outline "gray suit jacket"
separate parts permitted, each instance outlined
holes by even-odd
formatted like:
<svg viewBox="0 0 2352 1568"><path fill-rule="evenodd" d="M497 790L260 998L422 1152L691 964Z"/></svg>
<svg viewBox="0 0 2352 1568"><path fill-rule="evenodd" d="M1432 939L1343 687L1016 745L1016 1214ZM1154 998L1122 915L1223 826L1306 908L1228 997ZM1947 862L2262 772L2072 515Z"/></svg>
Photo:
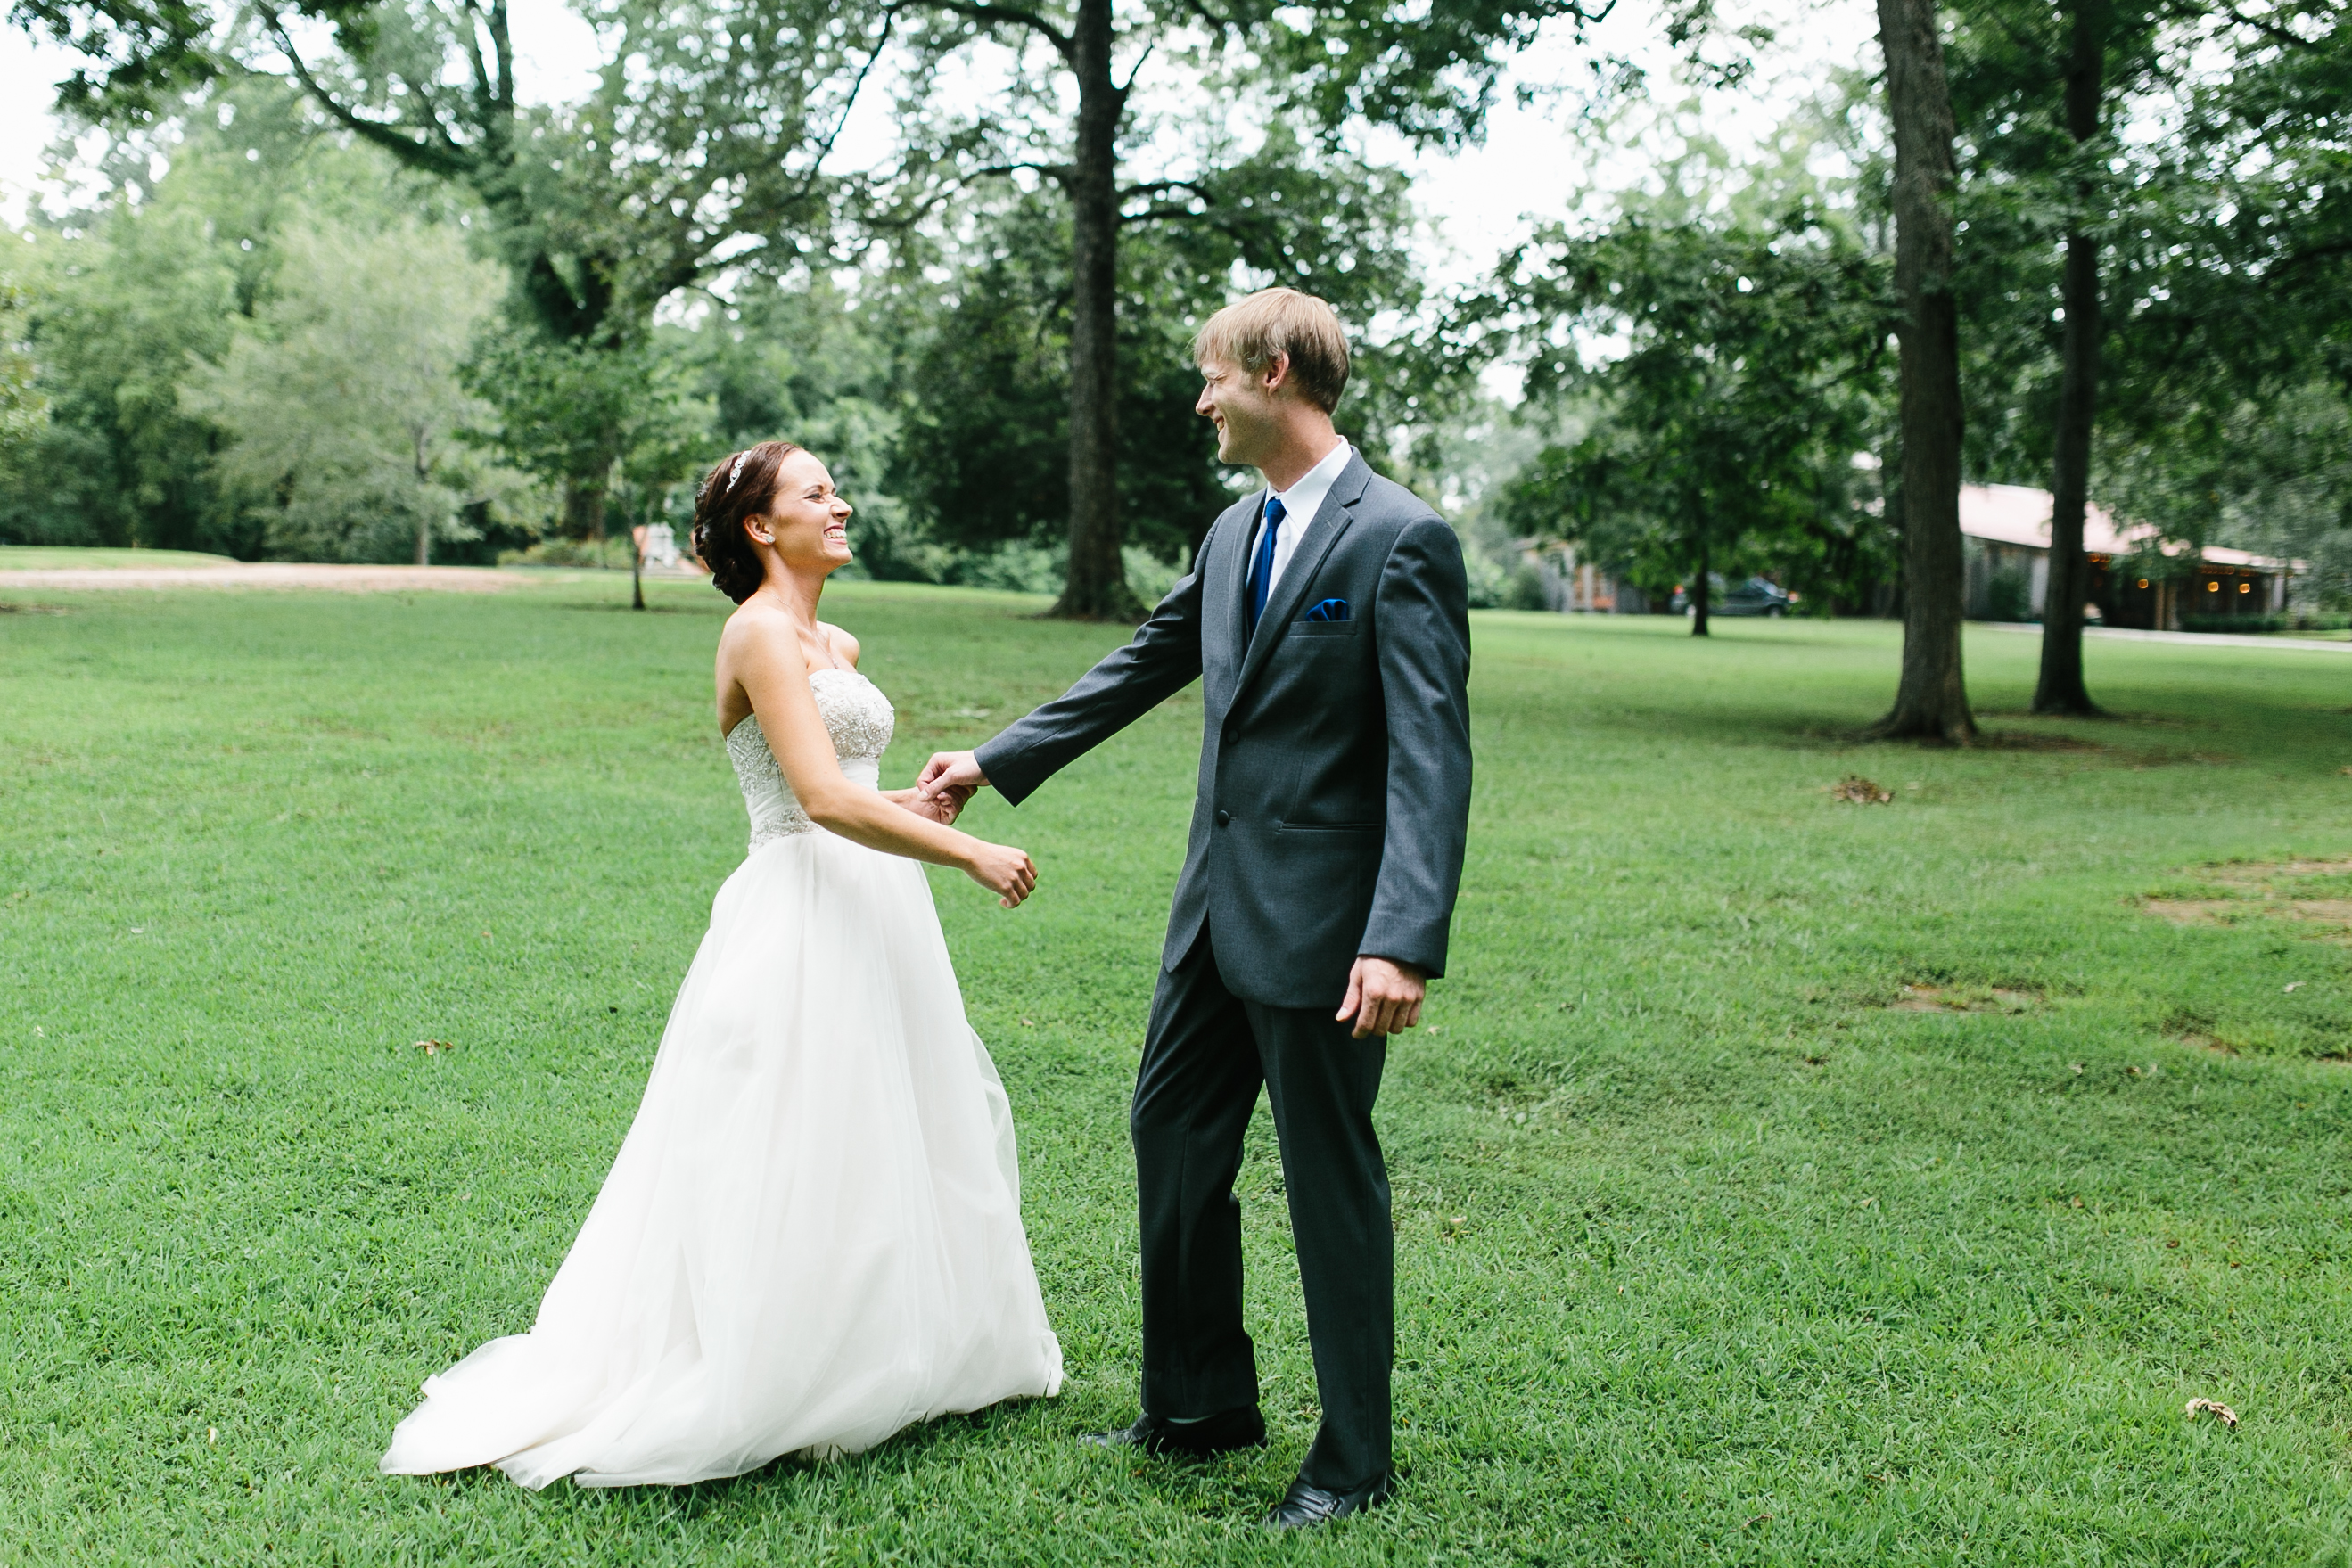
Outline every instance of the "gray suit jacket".
<svg viewBox="0 0 2352 1568"><path fill-rule="evenodd" d="M1273 1006L1336 1009L1355 956L1374 954L1442 975L1465 850L1472 775L1466 710L1466 579L1457 536L1409 490L1376 476L1359 454L1346 465L1279 579L1254 638L1245 637L1244 574L1261 498L1241 502L1216 519L1194 563L1128 644L1104 659L1061 697L1036 709L979 748L977 760L993 787L1016 805L1055 771L1200 676L1205 723L1195 815L1162 955L1167 968L1181 963L1207 924L1222 977L1234 995ZM1346 601L1350 619L1307 621L1304 613L1328 598Z"/></svg>

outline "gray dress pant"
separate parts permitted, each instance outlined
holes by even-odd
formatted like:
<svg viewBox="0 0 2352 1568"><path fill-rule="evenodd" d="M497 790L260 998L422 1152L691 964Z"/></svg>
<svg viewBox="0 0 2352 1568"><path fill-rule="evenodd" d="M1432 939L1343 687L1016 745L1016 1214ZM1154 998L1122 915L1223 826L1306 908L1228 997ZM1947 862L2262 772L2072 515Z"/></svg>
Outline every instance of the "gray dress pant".
<svg viewBox="0 0 2352 1568"><path fill-rule="evenodd" d="M1268 1093L1301 1272L1322 1421L1299 1474L1312 1486L1352 1491L1391 1469L1393 1237L1387 1175L1370 1115L1385 1062L1385 1037L1357 1039L1326 1009L1277 1008L1236 998L1223 985L1206 929L1182 962L1160 976L1130 1117L1140 1208L1143 1353L1142 1408L1160 1417L1194 1419L1258 1402L1255 1346L1244 1325L1240 1211L1233 1189L1261 1083Z"/></svg>

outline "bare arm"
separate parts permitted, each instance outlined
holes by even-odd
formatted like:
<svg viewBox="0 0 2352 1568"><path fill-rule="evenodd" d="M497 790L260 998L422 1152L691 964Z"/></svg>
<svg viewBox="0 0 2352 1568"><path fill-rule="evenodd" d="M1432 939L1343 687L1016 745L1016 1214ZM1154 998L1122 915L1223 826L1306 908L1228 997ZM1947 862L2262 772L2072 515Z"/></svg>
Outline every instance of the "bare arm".
<svg viewBox="0 0 2352 1568"><path fill-rule="evenodd" d="M721 642L721 669L747 695L787 783L810 820L830 831L872 849L961 870L996 894L1007 908L1017 904L1034 889L1037 873L1026 854L1018 849L989 843L902 807L877 790L853 782L844 775L811 687L797 633L782 615L758 612L731 618Z"/></svg>

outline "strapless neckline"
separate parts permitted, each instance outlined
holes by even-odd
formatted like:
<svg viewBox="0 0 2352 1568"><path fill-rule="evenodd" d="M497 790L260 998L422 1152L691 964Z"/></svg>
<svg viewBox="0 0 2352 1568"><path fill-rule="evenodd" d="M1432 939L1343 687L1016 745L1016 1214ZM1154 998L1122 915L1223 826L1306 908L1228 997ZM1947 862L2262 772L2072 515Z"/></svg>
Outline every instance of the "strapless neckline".
<svg viewBox="0 0 2352 1568"><path fill-rule="evenodd" d="M813 685L819 675L838 675L850 677L872 687L875 684L861 672L852 668L844 668L835 666L810 671L807 677ZM722 745L731 743L736 734L748 725L757 726L758 716L755 711L748 714L732 727L721 733Z"/></svg>
<svg viewBox="0 0 2352 1568"><path fill-rule="evenodd" d="M867 789L879 788L879 759L892 739L896 716L887 697L867 678L855 670L834 668L809 672L812 692L845 778ZM751 822L750 847L812 832L817 828L792 793L755 712L738 722L722 739L738 778Z"/></svg>

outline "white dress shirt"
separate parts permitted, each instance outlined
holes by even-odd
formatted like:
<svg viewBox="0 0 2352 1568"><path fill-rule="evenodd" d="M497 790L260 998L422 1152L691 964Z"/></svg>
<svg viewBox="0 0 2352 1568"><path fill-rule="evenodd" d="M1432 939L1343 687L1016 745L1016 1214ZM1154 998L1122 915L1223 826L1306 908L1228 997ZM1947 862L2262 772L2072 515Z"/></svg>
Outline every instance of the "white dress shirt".
<svg viewBox="0 0 2352 1568"><path fill-rule="evenodd" d="M1301 538L1313 521L1339 476L1355 453L1351 444L1343 439L1286 492L1268 492L1268 498L1281 500L1286 513L1276 538L1267 591L1270 600ZM1249 543L1250 559L1255 560L1259 536L1255 528ZM1261 505L1256 529L1264 527L1265 507Z"/></svg>

